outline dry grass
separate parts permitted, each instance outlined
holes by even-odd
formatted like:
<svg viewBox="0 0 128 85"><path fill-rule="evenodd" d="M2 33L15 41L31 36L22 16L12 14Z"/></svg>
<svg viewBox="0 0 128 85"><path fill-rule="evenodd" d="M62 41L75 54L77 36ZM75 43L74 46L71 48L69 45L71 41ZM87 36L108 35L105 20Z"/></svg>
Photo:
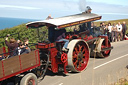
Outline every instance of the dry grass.
<svg viewBox="0 0 128 85"><path fill-rule="evenodd" d="M125 68L120 68L119 70L113 73L113 70L112 73L108 74L106 77L103 78L101 78L97 80L101 80L96 85L128 85L128 69ZM95 81L95 82L97 82ZM95 85L95 84L94 85Z"/></svg>
<svg viewBox="0 0 128 85"><path fill-rule="evenodd" d="M116 23L121 22L121 24L124 20L128 25L128 19L121 19L120 20L116 20L106 21L102 21L96 22L94 23L98 25L96 26L99 26L101 22L109 23L107 22L109 22L113 24L115 22Z"/></svg>

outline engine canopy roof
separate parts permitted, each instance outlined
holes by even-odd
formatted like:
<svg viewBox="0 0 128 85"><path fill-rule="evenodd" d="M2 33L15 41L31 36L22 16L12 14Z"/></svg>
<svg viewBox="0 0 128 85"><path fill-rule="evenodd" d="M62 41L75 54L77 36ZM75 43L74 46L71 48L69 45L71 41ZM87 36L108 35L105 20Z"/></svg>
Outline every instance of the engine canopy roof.
<svg viewBox="0 0 128 85"><path fill-rule="evenodd" d="M101 19L101 16L93 13L82 13L80 14L72 15L58 18L46 20L31 22L26 24L27 27L30 28L36 28L44 26L49 26L47 27L52 26L53 26L59 29L71 26L80 24L92 21L99 20Z"/></svg>

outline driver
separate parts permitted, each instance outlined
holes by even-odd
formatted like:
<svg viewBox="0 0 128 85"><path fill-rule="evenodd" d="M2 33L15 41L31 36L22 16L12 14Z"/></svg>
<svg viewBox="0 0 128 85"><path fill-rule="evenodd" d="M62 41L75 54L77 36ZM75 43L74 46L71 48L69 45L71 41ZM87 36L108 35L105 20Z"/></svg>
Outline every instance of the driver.
<svg viewBox="0 0 128 85"><path fill-rule="evenodd" d="M65 35L66 31L65 29L60 29L62 30L55 30L54 40L57 41L61 41L65 42L65 43L62 49L64 51L68 51L67 47L69 42L69 40L65 39Z"/></svg>

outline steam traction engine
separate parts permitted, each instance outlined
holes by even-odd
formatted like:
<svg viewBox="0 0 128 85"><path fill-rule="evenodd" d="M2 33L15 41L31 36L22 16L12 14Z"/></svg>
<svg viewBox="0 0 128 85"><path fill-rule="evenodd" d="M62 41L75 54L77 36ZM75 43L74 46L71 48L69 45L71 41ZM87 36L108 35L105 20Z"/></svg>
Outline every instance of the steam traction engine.
<svg viewBox="0 0 128 85"><path fill-rule="evenodd" d="M60 69L58 68L63 68L65 74L66 73L69 71L69 70L75 72L80 72L84 70L87 66L90 56L90 55L93 56L96 54L97 57L108 57L110 53L112 48L107 36L98 36L98 37L87 35L89 34L89 30L85 30L76 34L73 32L67 33L66 39L67 39L70 41L67 48L68 48L68 52L63 52L62 49L64 42L41 42L37 44L36 45L37 48L41 50L40 51L41 55L40 54L41 60L43 60L48 61L49 65L47 66L49 70L50 70L54 73L57 73ZM101 16L92 13L88 14L84 13L86 14L81 13L83 14L79 14L70 16L63 17L61 18L52 19L41 21L31 22L27 24L27 27L30 28L37 28L37 29L42 26L47 26L48 28L48 30L56 29L57 30L61 30L67 27L68 30L70 28L68 27L79 25L85 24L90 22L93 21L101 19ZM86 29L86 27L84 28L80 28L82 29ZM45 56L43 55L47 55L47 59ZM54 38L53 35L52 38ZM49 35L50 37L50 32ZM50 38L49 39L50 41Z"/></svg>

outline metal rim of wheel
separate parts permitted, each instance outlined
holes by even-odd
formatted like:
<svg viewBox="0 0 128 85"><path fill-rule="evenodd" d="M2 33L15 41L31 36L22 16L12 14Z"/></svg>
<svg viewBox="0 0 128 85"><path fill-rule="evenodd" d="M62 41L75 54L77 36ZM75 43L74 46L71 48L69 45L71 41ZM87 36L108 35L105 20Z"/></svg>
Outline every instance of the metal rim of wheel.
<svg viewBox="0 0 128 85"><path fill-rule="evenodd" d="M34 79L29 79L27 83L27 85L35 85L35 83Z"/></svg>
<svg viewBox="0 0 128 85"><path fill-rule="evenodd" d="M37 85L38 81L36 75L33 73L28 73L21 79L20 84L21 85Z"/></svg>
<svg viewBox="0 0 128 85"><path fill-rule="evenodd" d="M69 50L68 55L68 65L71 70L71 71L76 72L80 72L84 70L85 70L86 66L87 67L90 55L89 50L88 44L83 40L79 39L75 40L70 41L70 43L68 45Z"/></svg>
<svg viewBox="0 0 128 85"><path fill-rule="evenodd" d="M103 50L102 49L106 48L111 47L111 44L109 40L108 43L108 47L105 46L105 41L106 40L102 39L99 44L99 48L97 49L101 50L97 53L97 56L105 58L109 56L111 51L112 50L108 50L101 52L99 52Z"/></svg>
<svg viewBox="0 0 128 85"><path fill-rule="evenodd" d="M107 50L103 52L102 51L102 55L105 57L108 57L110 54L111 50ZM104 40L101 46L101 51L103 48L107 48L105 45L105 40ZM111 44L109 40L108 43L108 47L111 47Z"/></svg>

